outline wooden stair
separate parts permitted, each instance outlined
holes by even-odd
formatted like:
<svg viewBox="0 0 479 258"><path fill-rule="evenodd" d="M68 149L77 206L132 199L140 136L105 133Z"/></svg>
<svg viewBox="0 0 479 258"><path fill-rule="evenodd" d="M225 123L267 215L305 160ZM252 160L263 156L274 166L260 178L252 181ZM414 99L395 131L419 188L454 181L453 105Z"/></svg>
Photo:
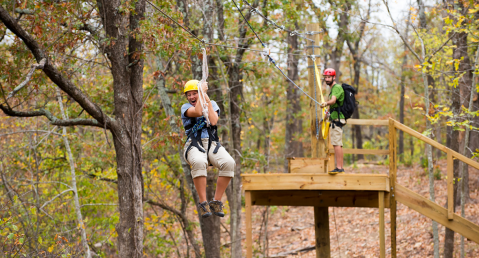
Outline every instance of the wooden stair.
<svg viewBox="0 0 479 258"><path fill-rule="evenodd" d="M475 224L468 220L454 213L452 221L448 219L448 210L420 195L399 184L396 184L396 200L401 203L427 217L462 235L468 239L473 241L479 244L479 225Z"/></svg>

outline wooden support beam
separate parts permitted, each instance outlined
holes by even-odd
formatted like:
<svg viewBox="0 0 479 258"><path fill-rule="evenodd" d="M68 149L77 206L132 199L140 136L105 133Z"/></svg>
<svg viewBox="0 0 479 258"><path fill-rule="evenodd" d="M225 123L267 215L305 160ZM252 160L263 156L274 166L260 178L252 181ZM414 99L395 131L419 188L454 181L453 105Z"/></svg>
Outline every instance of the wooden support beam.
<svg viewBox="0 0 479 258"><path fill-rule="evenodd" d="M387 175L381 174L342 174L334 175L310 173L311 174L298 174L281 173L277 174L242 174L243 189L248 190L357 190L380 191L384 191L389 192L389 179Z"/></svg>
<svg viewBox="0 0 479 258"><path fill-rule="evenodd" d="M245 191L245 211L246 237L247 257L248 258L252 258L252 242L253 244L252 235L252 209L251 192L249 191Z"/></svg>
<svg viewBox="0 0 479 258"><path fill-rule="evenodd" d="M410 190L403 186L396 184L396 200L413 209L427 217L462 235L468 239L473 241L479 244L479 226L464 218L454 213L453 216L453 220L449 220L447 214L448 214L448 210L424 197Z"/></svg>
<svg viewBox="0 0 479 258"><path fill-rule="evenodd" d="M315 230L316 258L331 258L330 247L329 224L328 207L314 207L314 220ZM327 231L327 234L322 233Z"/></svg>
<svg viewBox="0 0 479 258"><path fill-rule="evenodd" d="M379 228L380 248L380 258L385 258L385 227L384 208L384 193L383 191L379 191L378 193L379 197Z"/></svg>
<svg viewBox="0 0 479 258"><path fill-rule="evenodd" d="M390 210L391 232L391 257L396 258L397 252L397 244L396 240L397 228L397 222L396 220L397 216L396 211L397 213L397 204L395 194L396 183L397 173L397 144L396 129L394 126L394 120L390 119L389 122L389 169L390 191Z"/></svg>
<svg viewBox="0 0 479 258"><path fill-rule="evenodd" d="M453 186L454 180L454 175L453 171L454 167L453 162L453 155L452 153L449 149L447 152L447 196L448 210L448 214L447 216L449 220L453 220L454 208L454 184Z"/></svg>
<svg viewBox="0 0 479 258"><path fill-rule="evenodd" d="M347 122L348 125L371 125L384 126L388 126L390 121L386 120L366 119L348 119Z"/></svg>
<svg viewBox="0 0 479 258"><path fill-rule="evenodd" d="M280 190L264 190L262 191L251 191L251 195L252 205L277 206L307 206L330 207L360 207L379 208L379 203L377 191L365 191L329 190L325 191L321 190L290 190L286 191ZM384 208L389 208L390 202L390 193L385 193Z"/></svg>
<svg viewBox="0 0 479 258"><path fill-rule="evenodd" d="M391 151L387 150L367 149L344 149L343 147L343 154L361 154L380 155L389 155ZM334 153L334 148L330 148L329 151L330 153Z"/></svg>

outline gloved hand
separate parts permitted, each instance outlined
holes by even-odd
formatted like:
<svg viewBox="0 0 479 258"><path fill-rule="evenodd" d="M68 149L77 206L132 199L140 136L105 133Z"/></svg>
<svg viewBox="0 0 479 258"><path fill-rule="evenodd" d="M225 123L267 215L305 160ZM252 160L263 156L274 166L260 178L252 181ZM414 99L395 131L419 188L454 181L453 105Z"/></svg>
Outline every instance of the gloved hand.
<svg viewBox="0 0 479 258"><path fill-rule="evenodd" d="M327 105L327 103L325 102L321 103L320 106L321 108L325 108Z"/></svg>

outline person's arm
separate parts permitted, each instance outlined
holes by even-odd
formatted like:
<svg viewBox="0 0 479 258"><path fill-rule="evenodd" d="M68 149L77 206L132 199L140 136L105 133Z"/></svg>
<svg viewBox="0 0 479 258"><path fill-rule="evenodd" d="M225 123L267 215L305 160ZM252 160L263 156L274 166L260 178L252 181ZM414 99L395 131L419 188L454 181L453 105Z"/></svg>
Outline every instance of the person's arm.
<svg viewBox="0 0 479 258"><path fill-rule="evenodd" d="M211 125L214 126L216 125L219 119L218 114L214 109L212 104L210 100L208 100L208 117Z"/></svg>
<svg viewBox="0 0 479 258"><path fill-rule="evenodd" d="M325 102L321 103L321 107L323 108L327 106L330 106L336 103L337 99L336 96L333 95L330 100Z"/></svg>
<svg viewBox="0 0 479 258"><path fill-rule="evenodd" d="M202 90L203 94L204 94L205 100L208 105L208 117L212 126L216 125L218 121L218 114L215 112L210 99L206 92L207 92L208 87L206 81L201 87L199 90ZM199 117L203 116L202 112L202 108L203 98L200 96L198 96L198 102L196 106L192 107L190 107L184 114L188 117ZM199 91L198 94L200 94Z"/></svg>
<svg viewBox="0 0 479 258"><path fill-rule="evenodd" d="M205 97L206 102L209 102L210 100L206 92L208 88L207 83L206 81L199 89L198 92L197 104L195 106L191 107L185 112L185 116L190 117L199 117L203 116L202 112L202 108L203 100L199 92L201 89Z"/></svg>

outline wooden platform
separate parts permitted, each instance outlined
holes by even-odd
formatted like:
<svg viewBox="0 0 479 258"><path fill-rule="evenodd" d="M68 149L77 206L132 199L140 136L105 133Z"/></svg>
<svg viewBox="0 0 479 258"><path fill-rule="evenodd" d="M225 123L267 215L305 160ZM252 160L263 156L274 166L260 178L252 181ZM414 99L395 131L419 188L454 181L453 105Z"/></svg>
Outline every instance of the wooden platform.
<svg viewBox="0 0 479 258"><path fill-rule="evenodd" d="M347 190L360 191L382 191L389 192L389 179L387 175L375 174L339 174L335 175L312 173L296 173L292 174L286 173L278 173L274 174L242 174L243 189L247 191L250 190L338 190L343 191Z"/></svg>
<svg viewBox="0 0 479 258"><path fill-rule="evenodd" d="M313 206L317 209L323 207L360 207L379 208L379 217L381 253L381 257L384 257L385 238L384 225L384 209L390 207L390 180L388 175L368 174L340 174L334 175L314 173L278 173L274 174L242 174L243 187L245 191L247 258L252 257L252 212L251 208L253 205L280 206ZM318 224L320 220L315 216L315 224Z"/></svg>

